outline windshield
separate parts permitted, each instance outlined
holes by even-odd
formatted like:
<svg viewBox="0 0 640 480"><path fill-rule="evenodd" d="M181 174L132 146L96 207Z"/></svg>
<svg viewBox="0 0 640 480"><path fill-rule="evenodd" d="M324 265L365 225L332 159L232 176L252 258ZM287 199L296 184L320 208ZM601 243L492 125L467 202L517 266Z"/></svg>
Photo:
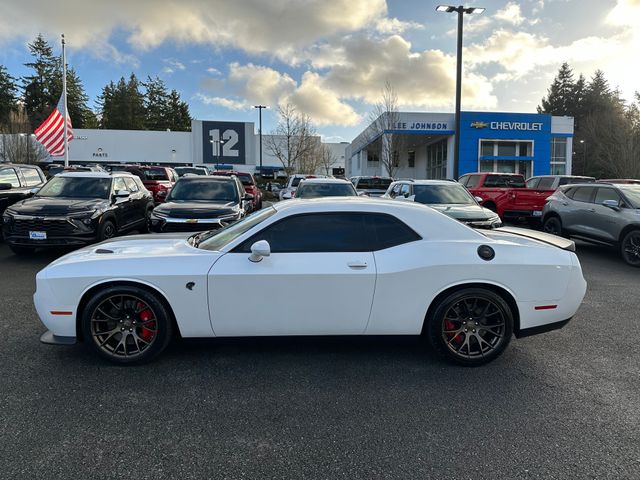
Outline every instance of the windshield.
<svg viewBox="0 0 640 480"><path fill-rule="evenodd" d="M187 173L205 176L207 173L204 169L200 168L182 167L177 167L175 169L179 176L182 176Z"/></svg>
<svg viewBox="0 0 640 480"><path fill-rule="evenodd" d="M239 221L221 229L208 231L197 236L199 241L198 248L209 250L219 250L248 231L256 225L262 222L276 213L275 208L269 207L255 212Z"/></svg>
<svg viewBox="0 0 640 480"><path fill-rule="evenodd" d="M238 197L237 190L233 181L215 180L203 180L192 178L190 179L181 179L175 185L167 198L168 201L199 201L222 202L238 202Z"/></svg>
<svg viewBox="0 0 640 480"><path fill-rule="evenodd" d="M239 173L235 172L236 173L224 172L215 172L214 175L221 176L229 176L233 175L237 176L243 185L244 186L250 186L255 184L250 174L243 173Z"/></svg>
<svg viewBox="0 0 640 480"><path fill-rule="evenodd" d="M98 198L105 199L109 198L112 178L106 178L68 177L53 176L38 192L37 197L56 197L79 198Z"/></svg>
<svg viewBox="0 0 640 480"><path fill-rule="evenodd" d="M632 184L625 185L620 184L616 186L622 191L625 196L632 204L632 208L640 208L640 185Z"/></svg>
<svg viewBox="0 0 640 480"><path fill-rule="evenodd" d="M475 205L476 201L465 188L459 185L453 183L450 185L414 185L413 189L415 197L415 202L426 204L450 204Z"/></svg>
<svg viewBox="0 0 640 480"><path fill-rule="evenodd" d="M296 198L308 198L354 196L358 196L354 188L351 184L333 183L325 183L309 184L303 182L296 192Z"/></svg>
<svg viewBox="0 0 640 480"><path fill-rule="evenodd" d="M357 184L357 189L364 189L387 190L389 186L392 182L392 178L360 178Z"/></svg>
<svg viewBox="0 0 640 480"><path fill-rule="evenodd" d="M155 181L158 180L169 180L165 169L157 168L159 169L147 169L141 170L145 180Z"/></svg>
<svg viewBox="0 0 640 480"><path fill-rule="evenodd" d="M297 187L304 178L302 177L297 177L292 180L291 187Z"/></svg>

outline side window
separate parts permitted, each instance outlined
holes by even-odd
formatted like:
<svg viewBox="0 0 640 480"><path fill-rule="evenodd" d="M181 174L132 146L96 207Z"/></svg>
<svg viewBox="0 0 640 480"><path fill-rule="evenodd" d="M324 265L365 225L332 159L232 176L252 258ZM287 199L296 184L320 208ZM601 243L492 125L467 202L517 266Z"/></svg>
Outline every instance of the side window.
<svg viewBox="0 0 640 480"><path fill-rule="evenodd" d="M0 169L0 183L9 183L13 187L20 187L20 183L16 171L12 168Z"/></svg>
<svg viewBox="0 0 640 480"><path fill-rule="evenodd" d="M365 215L368 232L373 232L369 239L372 244L370 250L377 251L415 241L420 240L420 236L403 222L392 215L384 214L366 213Z"/></svg>
<svg viewBox="0 0 640 480"><path fill-rule="evenodd" d="M389 194L391 198L396 198L399 194L402 184L398 183L394 185Z"/></svg>
<svg viewBox="0 0 640 480"><path fill-rule="evenodd" d="M470 175L466 184L464 185L468 188L473 188L477 186L481 177L478 175Z"/></svg>
<svg viewBox="0 0 640 480"><path fill-rule="evenodd" d="M466 175L461 177L458 180L459 183L465 186L467 185L469 178L470 177Z"/></svg>
<svg viewBox="0 0 640 480"><path fill-rule="evenodd" d="M117 192L121 190L126 190L127 188L123 178L121 177L115 177L113 183L113 192Z"/></svg>
<svg viewBox="0 0 640 480"><path fill-rule="evenodd" d="M139 190L143 192L148 192L142 181L139 177L135 176L134 179L137 185Z"/></svg>
<svg viewBox="0 0 640 480"><path fill-rule="evenodd" d="M554 177L542 177L539 182L538 186L536 187L539 189L544 189L549 190L553 188L554 181Z"/></svg>
<svg viewBox="0 0 640 480"><path fill-rule="evenodd" d="M534 189L538 187L538 183L540 182L540 178L538 176L537 178L533 178L529 179L526 183L527 188L530 188Z"/></svg>
<svg viewBox="0 0 640 480"><path fill-rule="evenodd" d="M400 195L403 196L407 197L410 195L411 191L411 186L408 184L402 184L401 190L400 191Z"/></svg>
<svg viewBox="0 0 640 480"><path fill-rule="evenodd" d="M612 188L599 187L597 190L595 198L595 204L602 204L606 200L615 200L620 206L620 200L621 200L620 196L617 191Z"/></svg>
<svg viewBox="0 0 640 480"><path fill-rule="evenodd" d="M265 240L269 242L272 253L319 252L355 252L370 251L365 233L363 215L355 212L345 213L323 213L299 215L288 217L265 228L244 242L233 251L249 253L252 244L259 240Z"/></svg>
<svg viewBox="0 0 640 480"><path fill-rule="evenodd" d="M125 183L127 188L126 189L133 193L139 191L139 190L138 186L133 178L124 178Z"/></svg>
<svg viewBox="0 0 640 480"><path fill-rule="evenodd" d="M594 191L594 187L577 187L571 197L575 201L583 202L587 202L587 203L591 202L592 195Z"/></svg>
<svg viewBox="0 0 640 480"><path fill-rule="evenodd" d="M36 186L44 182L40 175L38 171L34 168L22 167L21 171L26 183L26 186Z"/></svg>

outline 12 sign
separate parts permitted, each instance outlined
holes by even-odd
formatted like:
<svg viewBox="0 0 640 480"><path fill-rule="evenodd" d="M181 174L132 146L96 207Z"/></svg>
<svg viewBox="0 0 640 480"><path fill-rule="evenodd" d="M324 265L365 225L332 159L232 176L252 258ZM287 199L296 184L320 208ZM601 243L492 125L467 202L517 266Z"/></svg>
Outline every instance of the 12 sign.
<svg viewBox="0 0 640 480"><path fill-rule="evenodd" d="M203 163L217 163L242 164L246 163L245 154L245 124L240 122L203 122Z"/></svg>

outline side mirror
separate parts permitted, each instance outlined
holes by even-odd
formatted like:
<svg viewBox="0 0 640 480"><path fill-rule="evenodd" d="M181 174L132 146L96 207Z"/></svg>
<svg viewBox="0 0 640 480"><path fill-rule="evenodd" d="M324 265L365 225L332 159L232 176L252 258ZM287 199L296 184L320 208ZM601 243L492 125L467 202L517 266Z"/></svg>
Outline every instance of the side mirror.
<svg viewBox="0 0 640 480"><path fill-rule="evenodd" d="M619 211L620 209L619 202L615 200L609 199L611 200L604 200L602 203L602 205L612 209L616 211Z"/></svg>
<svg viewBox="0 0 640 480"><path fill-rule="evenodd" d="M118 199L122 199L127 198L130 196L130 192L127 190L119 190L114 194L114 198L117 200Z"/></svg>
<svg viewBox="0 0 640 480"><path fill-rule="evenodd" d="M483 199L481 197L477 196L474 197L474 198L478 203L482 203L483 201Z"/></svg>
<svg viewBox="0 0 640 480"><path fill-rule="evenodd" d="M12 188L12 184L8 183L0 183L0 190L10 190Z"/></svg>
<svg viewBox="0 0 640 480"><path fill-rule="evenodd" d="M251 254L249 258L250 261L256 263L261 261L265 257L270 256L271 251L269 243L265 240L260 240L252 244L251 249Z"/></svg>

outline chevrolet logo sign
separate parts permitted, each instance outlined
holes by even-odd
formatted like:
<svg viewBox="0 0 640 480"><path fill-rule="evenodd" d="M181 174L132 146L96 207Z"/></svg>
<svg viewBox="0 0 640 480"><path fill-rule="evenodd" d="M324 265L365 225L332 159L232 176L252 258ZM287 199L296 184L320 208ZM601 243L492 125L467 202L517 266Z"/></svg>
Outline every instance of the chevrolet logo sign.
<svg viewBox="0 0 640 480"><path fill-rule="evenodd" d="M489 125L488 123L479 121L474 121L476 122L472 122L470 126L473 128L480 129L482 129L488 127Z"/></svg>
<svg viewBox="0 0 640 480"><path fill-rule="evenodd" d="M191 223L189 224L198 223L198 220L196 219L189 219L185 221L187 222L185 223Z"/></svg>

